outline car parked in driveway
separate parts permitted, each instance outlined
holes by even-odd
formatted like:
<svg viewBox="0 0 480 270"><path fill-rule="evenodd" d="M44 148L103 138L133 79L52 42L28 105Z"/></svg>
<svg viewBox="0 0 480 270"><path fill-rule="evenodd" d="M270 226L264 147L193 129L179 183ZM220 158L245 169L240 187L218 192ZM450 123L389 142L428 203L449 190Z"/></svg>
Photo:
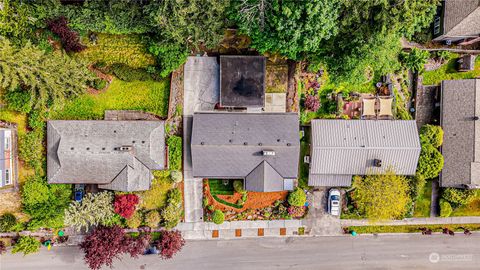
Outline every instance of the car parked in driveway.
<svg viewBox="0 0 480 270"><path fill-rule="evenodd" d="M329 190L328 199L328 213L334 216L335 216L339 217L340 215L341 208L340 204L341 194L339 190L334 188L333 188Z"/></svg>
<svg viewBox="0 0 480 270"><path fill-rule="evenodd" d="M85 192L85 185L83 184L75 184L74 191L74 200L78 202L81 202L84 196Z"/></svg>

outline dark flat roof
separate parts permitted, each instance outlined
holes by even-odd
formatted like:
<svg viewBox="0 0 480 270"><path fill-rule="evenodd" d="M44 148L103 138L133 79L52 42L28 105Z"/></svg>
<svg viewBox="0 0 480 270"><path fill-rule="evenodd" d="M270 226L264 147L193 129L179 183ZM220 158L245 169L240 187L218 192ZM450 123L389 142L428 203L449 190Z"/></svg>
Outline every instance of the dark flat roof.
<svg viewBox="0 0 480 270"><path fill-rule="evenodd" d="M266 59L262 56L220 56L220 105L227 107L246 107L259 108L264 107L265 89L265 79Z"/></svg>

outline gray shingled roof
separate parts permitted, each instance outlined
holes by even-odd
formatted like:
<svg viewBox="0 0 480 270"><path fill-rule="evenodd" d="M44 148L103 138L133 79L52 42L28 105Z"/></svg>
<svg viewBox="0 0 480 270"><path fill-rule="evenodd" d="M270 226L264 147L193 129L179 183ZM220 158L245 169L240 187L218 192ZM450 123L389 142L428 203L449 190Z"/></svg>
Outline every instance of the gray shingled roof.
<svg viewBox="0 0 480 270"><path fill-rule="evenodd" d="M396 173L402 175L414 175L415 173L421 148L415 121L407 121L397 120L391 121L383 120L379 121L357 120L325 120L312 120L312 134L309 185L316 186L350 186L352 175L362 175L378 173L384 173L387 169L391 169ZM381 167L377 167L373 164L375 159L381 160Z"/></svg>
<svg viewBox="0 0 480 270"><path fill-rule="evenodd" d="M441 149L444 159L444 167L440 177L442 187L465 187L465 185L480 186L480 122L473 119L480 116L480 79L471 79L469 80L451 80L442 82L441 120L441 124L444 131L444 140Z"/></svg>
<svg viewBox="0 0 480 270"><path fill-rule="evenodd" d="M193 117L192 145L192 153L193 173L194 177L232 179L246 179L247 186L258 191L275 191L283 189L283 183L278 178L277 174L283 179L292 179L297 178L300 146L299 137L299 124L298 115L293 113L195 113ZM275 156L264 156L262 151L275 151Z"/></svg>
<svg viewBox="0 0 480 270"><path fill-rule="evenodd" d="M60 120L58 121L49 121L47 125L47 175L49 183L70 183L99 184L100 188L124 191L148 190L150 186L150 182L153 177L150 170L164 170L165 155L164 122L160 121L68 121ZM119 151L118 148L123 146L133 146L131 151Z"/></svg>
<svg viewBox="0 0 480 270"><path fill-rule="evenodd" d="M480 0L449 0L445 2L443 18L443 32L445 36L455 37L456 36L472 36L480 34Z"/></svg>

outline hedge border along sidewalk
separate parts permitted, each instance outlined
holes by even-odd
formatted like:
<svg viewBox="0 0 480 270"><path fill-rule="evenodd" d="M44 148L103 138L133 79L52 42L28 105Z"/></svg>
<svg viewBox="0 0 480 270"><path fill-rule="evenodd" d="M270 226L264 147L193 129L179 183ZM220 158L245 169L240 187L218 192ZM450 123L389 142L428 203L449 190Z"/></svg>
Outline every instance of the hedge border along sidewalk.
<svg viewBox="0 0 480 270"><path fill-rule="evenodd" d="M396 225L362 226L351 226L345 227L349 232L354 231L359 234L364 234L387 233L419 233L422 231L418 228L426 228L432 230L432 232L442 232L442 228L448 228L451 230L458 232L463 232L463 227L471 231L480 231L480 224L445 224L425 225L420 225Z"/></svg>

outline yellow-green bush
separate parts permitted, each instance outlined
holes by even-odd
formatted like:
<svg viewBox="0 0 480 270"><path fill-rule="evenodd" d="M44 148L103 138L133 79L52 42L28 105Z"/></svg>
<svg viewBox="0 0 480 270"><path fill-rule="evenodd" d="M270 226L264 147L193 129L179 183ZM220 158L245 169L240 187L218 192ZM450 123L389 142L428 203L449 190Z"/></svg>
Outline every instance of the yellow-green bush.
<svg viewBox="0 0 480 270"><path fill-rule="evenodd" d="M137 35L119 35L97 34L98 38L94 45L86 38L81 41L89 47L76 55L93 63L103 63L107 65L118 64L124 64L134 68L145 68L149 66L153 66L155 64L155 60L153 56L147 52L146 43Z"/></svg>

